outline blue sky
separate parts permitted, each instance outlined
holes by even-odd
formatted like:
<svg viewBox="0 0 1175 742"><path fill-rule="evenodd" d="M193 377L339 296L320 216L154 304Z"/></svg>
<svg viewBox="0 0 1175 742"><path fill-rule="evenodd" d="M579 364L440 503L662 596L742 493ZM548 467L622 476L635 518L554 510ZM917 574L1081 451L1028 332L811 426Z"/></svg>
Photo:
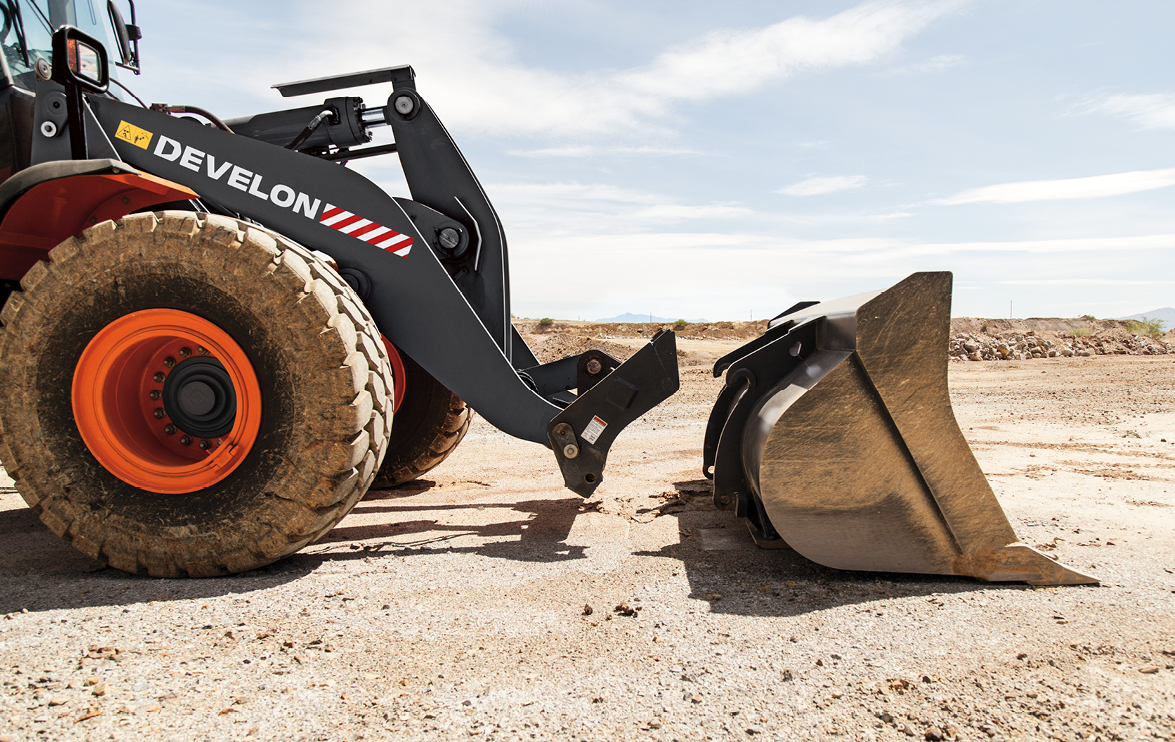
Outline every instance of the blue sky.
<svg viewBox="0 0 1175 742"><path fill-rule="evenodd" d="M1120 316L1175 304L1175 49L1175 3L1077 0L948 0L940 2L651 2L484 0L285 2L140 2L144 75L121 77L144 100L204 106L224 117L315 103L313 98L282 100L270 84L410 62L420 90L452 132L501 214L510 246L515 314L590 319L628 311L712 319L769 318L798 299L827 299L886 286L917 270L953 270L955 277L954 315L1014 316ZM355 167L396 195L408 195L394 155ZM355 92L379 106L391 90L372 86Z"/></svg>

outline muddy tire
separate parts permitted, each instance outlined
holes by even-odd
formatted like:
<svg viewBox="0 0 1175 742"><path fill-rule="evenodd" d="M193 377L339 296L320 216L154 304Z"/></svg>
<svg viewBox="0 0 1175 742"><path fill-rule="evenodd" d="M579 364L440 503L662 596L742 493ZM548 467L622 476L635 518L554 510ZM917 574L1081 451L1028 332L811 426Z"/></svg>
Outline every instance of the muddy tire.
<svg viewBox="0 0 1175 742"><path fill-rule="evenodd" d="M377 329L360 301L332 269L302 247L258 227L224 217L162 211L100 224L58 246L26 275L0 315L0 460L28 504L49 528L90 557L127 572L166 576L209 576L253 569L289 555L328 532L364 494L379 468L391 428L391 369Z"/></svg>
<svg viewBox="0 0 1175 742"><path fill-rule="evenodd" d="M406 355L400 354L404 372L404 397L396 413L386 456L371 489L385 489L394 487L419 477L437 466L451 454L467 433L472 419L472 411L465 403Z"/></svg>

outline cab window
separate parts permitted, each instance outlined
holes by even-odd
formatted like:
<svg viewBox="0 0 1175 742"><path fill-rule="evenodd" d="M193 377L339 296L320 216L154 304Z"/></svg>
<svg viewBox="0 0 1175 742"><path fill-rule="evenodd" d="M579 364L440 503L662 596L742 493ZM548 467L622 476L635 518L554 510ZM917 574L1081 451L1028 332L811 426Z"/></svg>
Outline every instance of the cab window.
<svg viewBox="0 0 1175 742"><path fill-rule="evenodd" d="M0 0L0 12L3 16L0 32L0 45L15 85L30 91L36 87L33 66L39 57L51 62L51 42L53 30L63 25L75 26L105 42L108 38L103 15L98 14L93 0Z"/></svg>

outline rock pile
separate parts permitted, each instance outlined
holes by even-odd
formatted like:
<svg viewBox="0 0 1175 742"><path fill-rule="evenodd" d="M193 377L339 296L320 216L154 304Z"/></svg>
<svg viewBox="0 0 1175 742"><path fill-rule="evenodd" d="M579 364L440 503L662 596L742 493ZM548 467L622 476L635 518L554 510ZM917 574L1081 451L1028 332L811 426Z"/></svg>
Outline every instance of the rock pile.
<svg viewBox="0 0 1175 742"><path fill-rule="evenodd" d="M951 339L949 352L951 360L1026 360L1037 358L1107 355L1146 355L1175 354L1175 343L1168 339L1157 339L1116 329L1095 334L1053 333L1039 334L1031 330L1022 333L1002 332L995 334L958 332Z"/></svg>

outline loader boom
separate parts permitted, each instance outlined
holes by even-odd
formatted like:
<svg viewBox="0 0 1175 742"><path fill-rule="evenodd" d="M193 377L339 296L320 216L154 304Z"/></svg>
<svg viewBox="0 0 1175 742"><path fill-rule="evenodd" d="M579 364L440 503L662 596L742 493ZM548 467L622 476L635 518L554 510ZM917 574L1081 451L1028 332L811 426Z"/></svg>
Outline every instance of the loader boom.
<svg viewBox="0 0 1175 742"><path fill-rule="evenodd" d="M393 198L365 177L332 161L97 95L75 73L41 85L37 96L52 95L51 85L64 89L68 110L60 113L39 105L34 123L34 168L47 157L63 157L84 141L87 159L110 158L197 192L204 208L242 215L331 257L373 315L382 333L492 424L514 437L555 447L569 488L586 497L602 482L608 446L624 426L678 389L674 334L666 332L603 378L589 395L572 396L576 376L539 363L511 325L506 244L497 215L473 173L433 111L415 90L411 67L390 68L394 89L382 113L393 129L413 199ZM602 421L609 434L601 436L566 427L570 421ZM84 137L75 136L75 121L84 122ZM64 27L58 35L78 33Z"/></svg>

